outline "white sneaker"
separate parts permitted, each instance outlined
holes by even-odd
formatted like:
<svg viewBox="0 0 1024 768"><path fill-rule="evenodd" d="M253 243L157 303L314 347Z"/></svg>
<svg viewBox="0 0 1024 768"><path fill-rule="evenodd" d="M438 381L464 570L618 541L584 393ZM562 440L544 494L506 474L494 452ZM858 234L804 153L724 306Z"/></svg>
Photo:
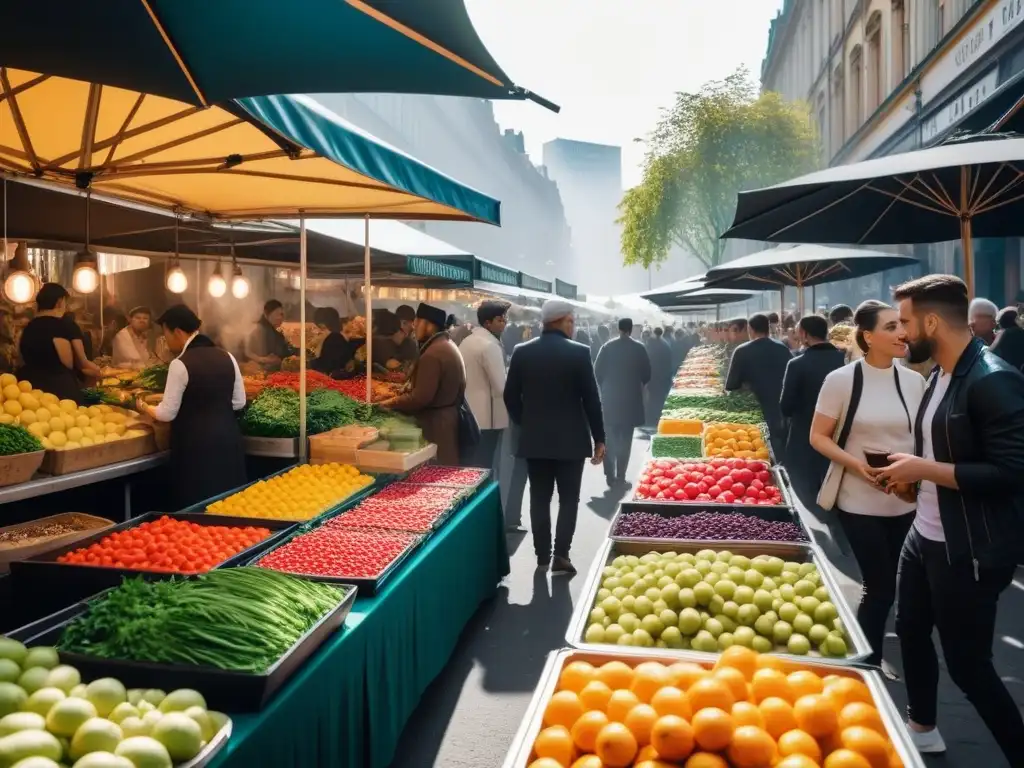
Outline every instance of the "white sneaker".
<svg viewBox="0 0 1024 768"><path fill-rule="evenodd" d="M937 727L927 732L921 732L914 729L907 725L906 728L917 751L923 754L934 754L946 752L946 745Z"/></svg>

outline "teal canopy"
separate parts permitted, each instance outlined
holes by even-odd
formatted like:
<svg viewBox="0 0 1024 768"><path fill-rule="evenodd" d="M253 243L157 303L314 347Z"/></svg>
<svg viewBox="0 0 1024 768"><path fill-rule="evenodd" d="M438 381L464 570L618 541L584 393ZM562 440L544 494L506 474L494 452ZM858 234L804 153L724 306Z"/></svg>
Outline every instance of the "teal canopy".
<svg viewBox="0 0 1024 768"><path fill-rule="evenodd" d="M386 92L447 95L497 99L532 99L558 111L557 107L514 85L483 46L460 0L133 0L14 0L0 4L0 28L4 33L0 66L89 81L204 105L250 96L292 93Z"/></svg>

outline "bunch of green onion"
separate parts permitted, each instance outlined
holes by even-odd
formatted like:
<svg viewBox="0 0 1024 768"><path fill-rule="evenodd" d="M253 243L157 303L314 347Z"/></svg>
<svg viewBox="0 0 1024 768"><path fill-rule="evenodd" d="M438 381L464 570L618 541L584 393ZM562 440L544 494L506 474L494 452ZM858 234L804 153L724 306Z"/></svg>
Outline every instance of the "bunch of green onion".
<svg viewBox="0 0 1024 768"><path fill-rule="evenodd" d="M58 646L62 651L85 654L102 658L204 666L249 673L262 673L272 666L293 644L343 599L346 590L262 568L234 568L213 571L195 579L148 582L141 579L127 580L95 601L65 628Z"/></svg>

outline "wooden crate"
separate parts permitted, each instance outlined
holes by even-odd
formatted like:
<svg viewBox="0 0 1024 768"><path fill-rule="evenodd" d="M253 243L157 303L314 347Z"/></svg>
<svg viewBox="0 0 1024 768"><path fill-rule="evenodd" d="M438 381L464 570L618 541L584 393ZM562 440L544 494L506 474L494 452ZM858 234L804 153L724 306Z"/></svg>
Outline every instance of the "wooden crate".
<svg viewBox="0 0 1024 768"><path fill-rule="evenodd" d="M154 434L150 430L146 435L63 451L46 451L41 470L51 475L64 475L134 459L157 452Z"/></svg>
<svg viewBox="0 0 1024 768"><path fill-rule="evenodd" d="M310 454L310 462L315 464L330 463L355 464L357 459L357 451L375 442L378 438L378 430L371 428L362 428L343 427L309 437Z"/></svg>
<svg viewBox="0 0 1024 768"><path fill-rule="evenodd" d="M437 451L437 444L429 443L424 447L412 453L403 453L391 451L380 451L363 449L356 451L355 465L361 470L382 473L405 473L436 457Z"/></svg>
<svg viewBox="0 0 1024 768"><path fill-rule="evenodd" d="M23 483L31 479L43 463L46 452L41 450L32 452L0 457L0 487Z"/></svg>
<svg viewBox="0 0 1024 768"><path fill-rule="evenodd" d="M82 513L69 512L46 517L36 520L0 528L0 534L30 528L41 525L67 522L73 519L79 519L88 524L88 528L59 535L33 538L13 543L0 542L0 574L8 572L10 562L28 558L54 548L71 544L81 539L102 531L115 525L111 520Z"/></svg>

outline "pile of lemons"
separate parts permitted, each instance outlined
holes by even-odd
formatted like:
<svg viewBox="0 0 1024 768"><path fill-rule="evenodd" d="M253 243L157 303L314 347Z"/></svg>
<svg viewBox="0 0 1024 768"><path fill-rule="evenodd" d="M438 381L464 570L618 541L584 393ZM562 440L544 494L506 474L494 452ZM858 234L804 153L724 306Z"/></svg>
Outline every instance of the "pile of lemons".
<svg viewBox="0 0 1024 768"><path fill-rule="evenodd" d="M34 388L28 380L18 380L13 374L1 374L0 379L0 423L21 425L36 436L47 450L69 450L144 435L146 431L130 429L130 415L107 405L81 406L71 400L62 400L53 395Z"/></svg>
<svg viewBox="0 0 1024 768"><path fill-rule="evenodd" d="M208 513L230 516L295 521L305 521L313 518L373 483L373 477L361 474L355 466L333 463L301 465L283 474L259 481L240 492L212 504L207 508Z"/></svg>
<svg viewBox="0 0 1024 768"><path fill-rule="evenodd" d="M706 425L704 433L704 452L706 457L723 458L735 458L769 460L769 452L764 442L762 433L759 427L755 425L718 423Z"/></svg>

